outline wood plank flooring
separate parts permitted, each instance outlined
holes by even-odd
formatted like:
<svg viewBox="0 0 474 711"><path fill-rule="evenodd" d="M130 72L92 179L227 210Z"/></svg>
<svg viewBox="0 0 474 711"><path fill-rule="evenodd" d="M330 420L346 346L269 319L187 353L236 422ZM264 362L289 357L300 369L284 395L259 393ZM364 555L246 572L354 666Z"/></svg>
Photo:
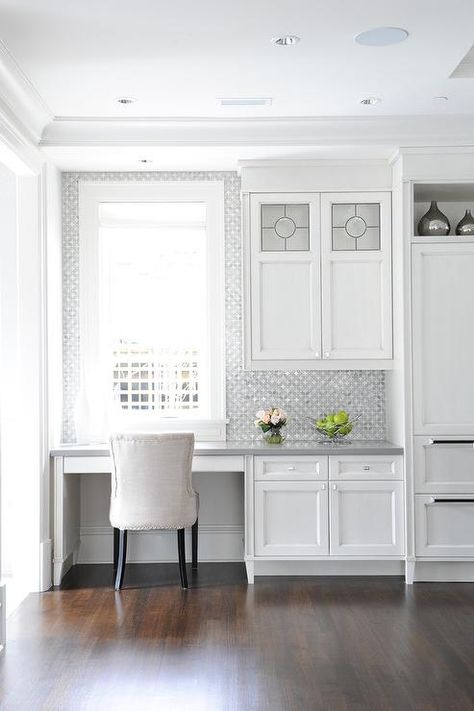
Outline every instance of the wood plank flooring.
<svg viewBox="0 0 474 711"><path fill-rule="evenodd" d="M259 578L254 586L247 586L242 564L201 564L197 575L190 575L191 588L186 592L179 589L177 565L128 565L122 593L112 591L110 566L77 566L67 577L61 589L30 596L10 618L8 648L0 663L0 709L7 711L65 710L250 711L429 711L474 710L474 584L417 584L408 588L399 578Z"/></svg>

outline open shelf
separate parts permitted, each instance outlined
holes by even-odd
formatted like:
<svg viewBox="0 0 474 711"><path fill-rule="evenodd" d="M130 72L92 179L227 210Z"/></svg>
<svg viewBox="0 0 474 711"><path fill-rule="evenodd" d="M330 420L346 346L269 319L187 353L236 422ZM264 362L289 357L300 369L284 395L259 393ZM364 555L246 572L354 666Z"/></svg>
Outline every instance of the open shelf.
<svg viewBox="0 0 474 711"><path fill-rule="evenodd" d="M464 216L466 210L470 209L474 216L474 183L456 183L415 183L413 187L413 229L414 241L419 242L469 242L474 241L474 236L464 237L455 236L455 230L458 223ZM420 219L428 210L432 199L436 201L440 210L448 218L451 227L449 236L437 237L424 237L418 235L417 225Z"/></svg>

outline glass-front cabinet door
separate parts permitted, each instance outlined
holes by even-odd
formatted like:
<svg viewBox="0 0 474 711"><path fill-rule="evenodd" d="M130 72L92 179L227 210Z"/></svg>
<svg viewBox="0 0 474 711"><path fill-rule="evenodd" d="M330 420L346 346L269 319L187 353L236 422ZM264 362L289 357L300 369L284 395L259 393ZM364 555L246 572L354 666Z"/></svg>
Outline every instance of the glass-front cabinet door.
<svg viewBox="0 0 474 711"><path fill-rule="evenodd" d="M250 195L250 262L248 287L250 291L251 348L250 357L256 368L259 362L278 363L285 361L305 361L309 363L321 357L320 251L320 194L266 193Z"/></svg>
<svg viewBox="0 0 474 711"><path fill-rule="evenodd" d="M252 369L358 369L385 368L392 357L391 213L391 201L389 192L283 193L252 193L244 195L244 241L246 309L245 314L245 365Z"/></svg>
<svg viewBox="0 0 474 711"><path fill-rule="evenodd" d="M392 358L391 279L391 202L389 193L372 192L323 193L321 197L322 271L322 355L324 360L355 359L388 359Z"/></svg>

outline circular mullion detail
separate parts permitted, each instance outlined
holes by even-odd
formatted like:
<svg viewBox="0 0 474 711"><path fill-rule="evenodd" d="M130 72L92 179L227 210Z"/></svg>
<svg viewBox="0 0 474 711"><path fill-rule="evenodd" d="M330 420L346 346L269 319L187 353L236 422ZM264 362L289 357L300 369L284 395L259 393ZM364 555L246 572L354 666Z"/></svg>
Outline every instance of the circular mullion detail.
<svg viewBox="0 0 474 711"><path fill-rule="evenodd" d="M367 230L367 224L365 220L361 217L357 215L349 217L344 226L345 231L350 237L354 239L358 239L364 235Z"/></svg>
<svg viewBox="0 0 474 711"><path fill-rule="evenodd" d="M291 217L283 216L278 219L274 224L274 229L277 236L285 240L291 238L295 234L297 227L295 222Z"/></svg>

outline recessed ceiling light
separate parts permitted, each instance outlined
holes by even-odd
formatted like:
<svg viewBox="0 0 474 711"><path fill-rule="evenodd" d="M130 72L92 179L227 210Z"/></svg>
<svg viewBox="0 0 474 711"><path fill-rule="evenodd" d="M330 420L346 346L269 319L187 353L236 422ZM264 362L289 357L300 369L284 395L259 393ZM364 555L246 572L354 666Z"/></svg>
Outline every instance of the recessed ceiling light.
<svg viewBox="0 0 474 711"><path fill-rule="evenodd" d="M116 98L116 102L122 105L127 105L135 103L136 99L132 97L127 97L123 96L125 97L120 97Z"/></svg>
<svg viewBox="0 0 474 711"><path fill-rule="evenodd" d="M218 97L217 101L223 106L262 106L271 105L272 101L271 97Z"/></svg>
<svg viewBox="0 0 474 711"><path fill-rule="evenodd" d="M365 97L359 100L362 105L368 105L372 106L377 104L381 102L381 99L378 97L371 96L373 97Z"/></svg>
<svg viewBox="0 0 474 711"><path fill-rule="evenodd" d="M365 31L359 34L354 38L357 43L366 46L385 46L395 44L404 41L409 35L408 31L402 28L390 27L380 27Z"/></svg>
<svg viewBox="0 0 474 711"><path fill-rule="evenodd" d="M271 38L271 42L277 45L282 46L288 46L296 44L300 41L300 37L293 35L284 35L282 36Z"/></svg>

